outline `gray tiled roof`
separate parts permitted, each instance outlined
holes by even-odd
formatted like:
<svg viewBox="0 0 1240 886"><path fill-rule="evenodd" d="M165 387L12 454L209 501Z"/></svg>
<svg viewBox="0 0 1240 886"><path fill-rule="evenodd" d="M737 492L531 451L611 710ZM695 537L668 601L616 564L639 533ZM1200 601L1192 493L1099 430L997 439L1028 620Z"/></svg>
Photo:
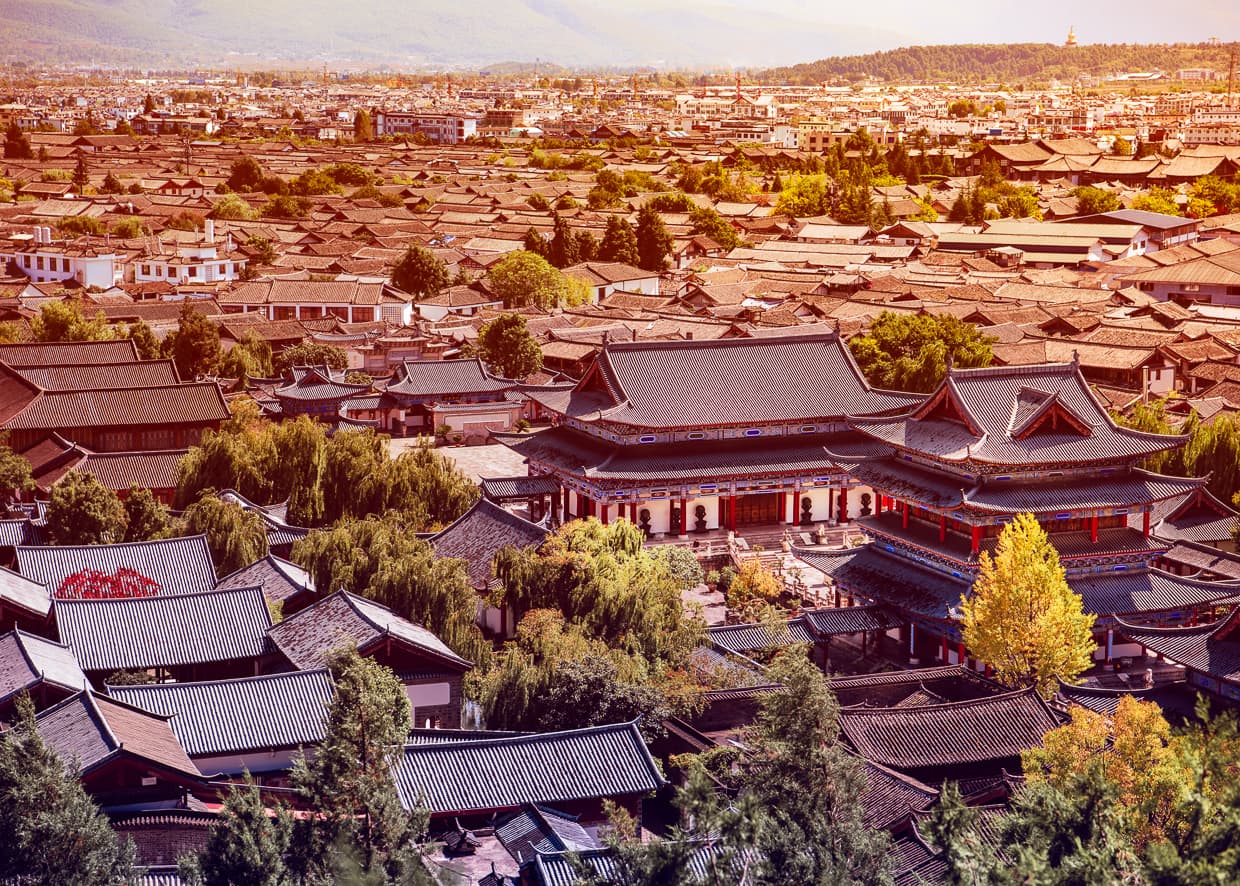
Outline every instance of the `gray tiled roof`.
<svg viewBox="0 0 1240 886"><path fill-rule="evenodd" d="M68 767L78 768L83 775L123 754L136 756L183 776L197 780L201 773L188 757L169 727L166 717L144 711L86 690L41 712L37 718L37 728L46 743Z"/></svg>
<svg viewBox="0 0 1240 886"><path fill-rule="evenodd" d="M461 359L457 360L428 360L406 361L396 368L391 379L384 388L391 394L416 398L427 398L439 396L478 393L503 392L515 388L518 383L491 375L481 361L476 359Z"/></svg>
<svg viewBox="0 0 1240 886"><path fill-rule="evenodd" d="M272 626L269 635L276 648L298 669L322 668L332 654L343 646L353 644L364 653L370 645L389 637L402 642L437 665L459 673L471 668L473 664L456 655L432 632L401 617L381 605L343 591L339 591Z"/></svg>
<svg viewBox="0 0 1240 886"><path fill-rule="evenodd" d="M53 609L61 640L69 646L84 670L89 672L141 669L254 659L265 651L265 635L271 624L269 610L260 588L243 588L190 594L103 600L57 600Z"/></svg>
<svg viewBox="0 0 1240 886"><path fill-rule="evenodd" d="M676 342L664 341L609 344L600 354L596 369L608 398L585 404L586 414L598 412L601 405L606 420L643 428L666 428L797 421L867 414L906 407L923 399L921 395L886 392L870 388L838 334ZM593 383L588 375L580 390Z"/></svg>
<svg viewBox="0 0 1240 886"><path fill-rule="evenodd" d="M726 652L741 654L770 648L801 644L814 643L814 637L800 617L783 622L783 629L777 628L773 630L765 624L725 625L708 628L708 639L715 646Z"/></svg>
<svg viewBox="0 0 1240 886"><path fill-rule="evenodd" d="M22 575L45 585L54 592L66 578L81 571L92 569L111 574L125 566L156 582L164 594L181 594L212 590L216 581L215 570L204 534L186 537L120 544L80 546L20 546L16 548L17 569Z"/></svg>
<svg viewBox="0 0 1240 886"><path fill-rule="evenodd" d="M428 540L438 556L463 559L467 564L470 582L475 587L486 587L492 580L492 563L496 554L505 547L523 548L541 543L547 537L547 530L507 511L487 498L480 498L469 510L449 526Z"/></svg>
<svg viewBox="0 0 1240 886"><path fill-rule="evenodd" d="M840 731L855 749L868 760L900 770L918 769L995 761L1017 756L1023 751L1040 745L1046 732L1059 726L1060 722L1032 688L987 698L936 705L895 708L848 708L840 710Z"/></svg>
<svg viewBox="0 0 1240 886"><path fill-rule="evenodd" d="M269 601L281 601L305 592L313 593L315 589L312 576L304 570L287 560L268 554L267 556L220 579L216 585L217 589L228 589L240 587L260 587Z"/></svg>
<svg viewBox="0 0 1240 886"><path fill-rule="evenodd" d="M551 804L581 800L641 795L658 789L665 783L639 732L636 722L502 739L407 746L394 771L402 805L410 809L421 801L434 813L459 813L511 809L528 803Z"/></svg>
<svg viewBox="0 0 1240 886"><path fill-rule="evenodd" d="M70 650L62 644L20 631L14 631L0 636L0 702L43 682L71 691L80 691L88 687L86 678Z"/></svg>
<svg viewBox="0 0 1240 886"><path fill-rule="evenodd" d="M896 447L930 455L950 461L969 460L1014 466L1049 465L1117 459L1133 460L1183 444L1187 437L1159 435L1118 427L1090 390L1076 363L950 370L939 392L929 398L932 404L944 391L972 425L938 416L929 406L913 408L902 416L887 418L855 418L852 426ZM1018 438L1019 431L1053 407L1089 429L1087 434L1053 429Z"/></svg>
<svg viewBox="0 0 1240 886"><path fill-rule="evenodd" d="M1119 622L1118 631L1131 640L1167 658L1174 663L1233 682L1240 682L1240 636L1235 632L1240 620L1240 608L1236 608L1222 621L1195 626L1162 628L1138 626Z"/></svg>
<svg viewBox="0 0 1240 886"><path fill-rule="evenodd" d="M330 673L324 669L263 676L214 681L107 687L109 695L134 706L170 717L171 730L191 757L289 748L320 743L325 736L327 709L334 695Z"/></svg>
<svg viewBox="0 0 1240 886"><path fill-rule="evenodd" d="M599 847L599 842L572 817L542 806L530 805L496 826L495 835L519 864L524 864L540 853L587 850Z"/></svg>
<svg viewBox="0 0 1240 886"><path fill-rule="evenodd" d="M45 585L0 566L0 602L39 615L46 616L51 608L51 597Z"/></svg>

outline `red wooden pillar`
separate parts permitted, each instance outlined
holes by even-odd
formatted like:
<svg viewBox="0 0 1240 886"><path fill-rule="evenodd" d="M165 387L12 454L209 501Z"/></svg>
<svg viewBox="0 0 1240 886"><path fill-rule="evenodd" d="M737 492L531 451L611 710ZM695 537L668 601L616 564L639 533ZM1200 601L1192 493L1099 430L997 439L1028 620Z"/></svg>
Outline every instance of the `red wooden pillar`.
<svg viewBox="0 0 1240 886"><path fill-rule="evenodd" d="M1096 514L1090 517L1090 531L1091 543L1097 544L1098 540L1098 518Z"/></svg>
<svg viewBox="0 0 1240 886"><path fill-rule="evenodd" d="M881 494L877 494L875 498L875 515L881 515L883 511L885 496Z"/></svg>
<svg viewBox="0 0 1240 886"><path fill-rule="evenodd" d="M561 522L568 522L570 518L570 491L566 486L562 491L562 509L560 515Z"/></svg>
<svg viewBox="0 0 1240 886"><path fill-rule="evenodd" d="M788 512L788 499L789 497L787 492L780 492L779 522L792 522L789 520L785 520Z"/></svg>
<svg viewBox="0 0 1240 886"><path fill-rule="evenodd" d="M638 522L638 503L635 501L630 504L630 521L637 525Z"/></svg>
<svg viewBox="0 0 1240 886"><path fill-rule="evenodd" d="M901 519L902 523L902 528L907 529L909 525L909 506L908 502L903 502L902 505Z"/></svg>
<svg viewBox="0 0 1240 886"><path fill-rule="evenodd" d="M679 509L680 514L679 527L679 535L683 536L687 535L687 498L681 498Z"/></svg>
<svg viewBox="0 0 1240 886"><path fill-rule="evenodd" d="M727 528L735 532L736 526L736 496L733 494L728 496L728 511Z"/></svg>
<svg viewBox="0 0 1240 886"><path fill-rule="evenodd" d="M946 635L944 635L941 640L941 659L944 664L948 664L949 648L949 641Z"/></svg>
<svg viewBox="0 0 1240 886"><path fill-rule="evenodd" d="M962 666L967 665L967 657L965 645L962 641L957 643L958 664Z"/></svg>
<svg viewBox="0 0 1240 886"><path fill-rule="evenodd" d="M717 522L719 528L726 528L726 500L724 496L720 495L717 499Z"/></svg>
<svg viewBox="0 0 1240 886"><path fill-rule="evenodd" d="M849 519L848 514L848 500L847 495L848 491L846 487L840 489L839 500L839 523L847 523Z"/></svg>
<svg viewBox="0 0 1240 886"><path fill-rule="evenodd" d="M610 504L604 501L598 504L601 523L605 526L608 525L609 520Z"/></svg>
<svg viewBox="0 0 1240 886"><path fill-rule="evenodd" d="M979 553L982 534L982 527L978 525L971 526L971 554L976 555Z"/></svg>
<svg viewBox="0 0 1240 886"><path fill-rule="evenodd" d="M945 514L940 515L939 528L939 539L940 543L945 543L947 534L947 518Z"/></svg>
<svg viewBox="0 0 1240 886"><path fill-rule="evenodd" d="M1143 535L1148 538L1150 536L1151 528L1151 511L1146 510L1143 515Z"/></svg>
<svg viewBox="0 0 1240 886"><path fill-rule="evenodd" d="M597 503L591 498L586 498L586 517L597 517L598 512L597 509Z"/></svg>
<svg viewBox="0 0 1240 886"><path fill-rule="evenodd" d="M576 492L576 507L575 516L579 518L589 517L587 500L581 492Z"/></svg>

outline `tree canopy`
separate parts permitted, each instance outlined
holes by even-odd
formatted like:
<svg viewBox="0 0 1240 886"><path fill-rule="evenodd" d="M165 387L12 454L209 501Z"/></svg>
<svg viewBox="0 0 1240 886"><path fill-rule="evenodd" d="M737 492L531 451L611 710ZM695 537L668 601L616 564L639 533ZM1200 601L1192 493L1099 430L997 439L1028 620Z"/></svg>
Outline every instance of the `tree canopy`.
<svg viewBox="0 0 1240 886"><path fill-rule="evenodd" d="M127 525L127 514L116 493L105 487L93 474L71 471L52 487L46 510L46 528L53 543L61 545L89 545L118 543L124 541Z"/></svg>
<svg viewBox="0 0 1240 886"><path fill-rule="evenodd" d="M574 292L567 277L544 258L530 251L518 250L508 254L487 271L487 281L490 288L503 302L506 308L533 306L545 309L550 309L574 303Z"/></svg>
<svg viewBox="0 0 1240 886"><path fill-rule="evenodd" d="M542 368L542 352L537 342L529 332L525 318L517 313L502 315L485 323L479 331L475 351L491 371L505 378L524 379Z"/></svg>
<svg viewBox="0 0 1240 886"><path fill-rule="evenodd" d="M447 266L428 249L416 244L410 244L400 259L393 267L391 281L396 288L413 295L423 297L434 296L450 283Z"/></svg>
<svg viewBox="0 0 1240 886"><path fill-rule="evenodd" d="M848 344L860 368L872 385L883 389L919 392L932 392L943 380L948 362L959 368L987 367L992 360L991 341L974 326L949 315L937 316L917 315L884 311L873 323L868 334L854 336Z"/></svg>

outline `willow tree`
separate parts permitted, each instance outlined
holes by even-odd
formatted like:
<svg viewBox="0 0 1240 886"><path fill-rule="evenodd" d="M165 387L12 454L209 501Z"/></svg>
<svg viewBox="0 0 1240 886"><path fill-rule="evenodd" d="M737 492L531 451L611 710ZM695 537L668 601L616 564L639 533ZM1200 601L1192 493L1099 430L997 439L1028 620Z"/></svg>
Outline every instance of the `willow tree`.
<svg viewBox="0 0 1240 886"><path fill-rule="evenodd" d="M1060 679L1070 682L1089 667L1096 645L1091 632L1096 616L1084 613L1081 597L1069 588L1059 558L1045 531L1031 514L1021 514L1001 532L994 557L982 552L979 575L971 591L961 601L964 641L979 659L991 665L999 682L1021 687L1034 686L1045 698L1053 694Z"/></svg>
<svg viewBox="0 0 1240 886"><path fill-rule="evenodd" d="M192 534L204 534L218 575L225 576L257 561L269 552L265 525L259 516L231 502L224 501L210 494L205 494L185 511L184 518L187 531Z"/></svg>

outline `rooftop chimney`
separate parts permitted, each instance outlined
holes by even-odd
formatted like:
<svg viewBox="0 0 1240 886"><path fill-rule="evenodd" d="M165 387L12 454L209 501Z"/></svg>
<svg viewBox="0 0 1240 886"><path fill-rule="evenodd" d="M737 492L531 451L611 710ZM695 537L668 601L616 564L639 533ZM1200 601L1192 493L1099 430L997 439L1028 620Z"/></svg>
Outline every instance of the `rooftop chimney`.
<svg viewBox="0 0 1240 886"><path fill-rule="evenodd" d="M204 234L204 242L210 244L214 242L214 219L208 219L205 221Z"/></svg>

